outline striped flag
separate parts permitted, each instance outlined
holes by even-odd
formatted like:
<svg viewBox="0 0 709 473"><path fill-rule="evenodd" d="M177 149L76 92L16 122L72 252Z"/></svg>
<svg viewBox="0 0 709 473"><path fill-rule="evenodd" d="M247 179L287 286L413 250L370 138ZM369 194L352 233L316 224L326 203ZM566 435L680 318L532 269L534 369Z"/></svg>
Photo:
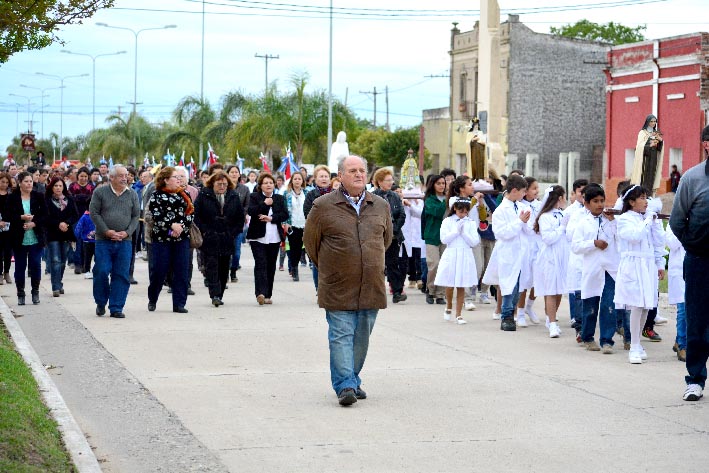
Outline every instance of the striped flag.
<svg viewBox="0 0 709 473"><path fill-rule="evenodd" d="M260 153L260 157L259 158L262 164L263 170L266 172L270 173L271 171L269 166L267 160L266 156L262 153Z"/></svg>

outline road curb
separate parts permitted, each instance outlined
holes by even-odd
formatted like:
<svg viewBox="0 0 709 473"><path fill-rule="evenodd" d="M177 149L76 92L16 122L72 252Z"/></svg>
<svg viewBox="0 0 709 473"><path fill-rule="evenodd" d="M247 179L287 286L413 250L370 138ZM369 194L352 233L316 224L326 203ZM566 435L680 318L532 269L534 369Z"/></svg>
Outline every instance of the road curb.
<svg viewBox="0 0 709 473"><path fill-rule="evenodd" d="M66 448L78 472L83 473L98 473L102 471L96 458L84 434L71 413L58 389L15 318L11 310L4 300L0 297L0 314L18 352L30 367L43 398L53 417L57 422Z"/></svg>

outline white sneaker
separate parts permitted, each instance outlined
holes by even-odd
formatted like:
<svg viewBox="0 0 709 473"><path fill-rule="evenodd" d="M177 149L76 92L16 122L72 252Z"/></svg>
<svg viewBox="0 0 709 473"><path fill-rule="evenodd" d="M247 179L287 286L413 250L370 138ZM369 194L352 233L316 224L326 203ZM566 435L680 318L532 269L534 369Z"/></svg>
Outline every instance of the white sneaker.
<svg viewBox="0 0 709 473"><path fill-rule="evenodd" d="M444 312L443 319L447 321L450 321L451 319L451 310L446 309Z"/></svg>
<svg viewBox="0 0 709 473"><path fill-rule="evenodd" d="M136 252L135 257L138 258L142 258L143 255L141 251L137 251L139 252Z"/></svg>
<svg viewBox="0 0 709 473"><path fill-rule="evenodd" d="M458 325L462 325L467 324L467 320L466 322L462 317L457 317L456 322Z"/></svg>
<svg viewBox="0 0 709 473"><path fill-rule="evenodd" d="M545 319L545 325L548 330L550 327L550 321L549 316L546 316Z"/></svg>
<svg viewBox="0 0 709 473"><path fill-rule="evenodd" d="M493 320L500 320L501 318L501 314L499 313L493 313L493 317L492 315Z"/></svg>
<svg viewBox="0 0 709 473"><path fill-rule="evenodd" d="M93 277L93 276L92 272L88 272L84 273L84 278L87 279L92 279Z"/></svg>
<svg viewBox="0 0 709 473"><path fill-rule="evenodd" d="M488 294L481 294L479 298L479 302L483 304L491 304L491 300Z"/></svg>
<svg viewBox="0 0 709 473"><path fill-rule="evenodd" d="M527 305L526 308L526 313L529 317L532 323L536 324L540 324L540 320L534 311L532 307L532 305Z"/></svg>
<svg viewBox="0 0 709 473"><path fill-rule="evenodd" d="M638 350L638 351L640 354L642 360L647 360L648 358L648 356L644 349L644 346L643 348L641 344Z"/></svg>
<svg viewBox="0 0 709 473"><path fill-rule="evenodd" d="M551 322L549 325L549 337L552 338L559 338L561 332L560 330L557 322Z"/></svg>
<svg viewBox="0 0 709 473"><path fill-rule="evenodd" d="M522 313L517 316L517 326L520 327L526 327L528 326L524 313Z"/></svg>
<svg viewBox="0 0 709 473"><path fill-rule="evenodd" d="M465 301L464 305L464 309L467 311L471 311L476 310L476 307L473 301L471 300L467 300L469 301Z"/></svg>
<svg viewBox="0 0 709 473"><path fill-rule="evenodd" d="M668 319L659 315L660 314L656 314L654 321L655 325L661 325L666 324L668 323Z"/></svg>
<svg viewBox="0 0 709 473"><path fill-rule="evenodd" d="M641 352L632 348L631 349L628 356L629 362L629 363L634 364L642 364L642 359Z"/></svg>
<svg viewBox="0 0 709 473"><path fill-rule="evenodd" d="M697 401L703 397L703 390L701 386L697 384L689 384L687 387L683 396L683 401Z"/></svg>
<svg viewBox="0 0 709 473"><path fill-rule="evenodd" d="M572 327L574 326L575 322L576 322L574 318L572 318L571 320L570 318L569 326Z"/></svg>

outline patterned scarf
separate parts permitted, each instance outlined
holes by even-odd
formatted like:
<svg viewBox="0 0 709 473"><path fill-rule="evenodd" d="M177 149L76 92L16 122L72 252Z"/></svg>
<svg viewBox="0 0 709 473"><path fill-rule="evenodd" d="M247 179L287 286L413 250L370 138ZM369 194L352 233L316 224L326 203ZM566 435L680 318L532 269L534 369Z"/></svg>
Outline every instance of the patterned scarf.
<svg viewBox="0 0 709 473"><path fill-rule="evenodd" d="M329 186L325 188L322 188L316 185L315 188L319 191L320 195L321 196L327 194L329 194L332 190L333 189Z"/></svg>
<svg viewBox="0 0 709 473"><path fill-rule="evenodd" d="M61 211L62 211L66 208L67 204L67 200L65 196L63 194L58 200L56 197L52 196L52 203Z"/></svg>
<svg viewBox="0 0 709 473"><path fill-rule="evenodd" d="M185 215L190 215L194 213L194 206L191 199L185 190L187 188L179 188L175 190L170 190L164 187L163 191L167 193L178 194L182 197L186 204L186 208Z"/></svg>

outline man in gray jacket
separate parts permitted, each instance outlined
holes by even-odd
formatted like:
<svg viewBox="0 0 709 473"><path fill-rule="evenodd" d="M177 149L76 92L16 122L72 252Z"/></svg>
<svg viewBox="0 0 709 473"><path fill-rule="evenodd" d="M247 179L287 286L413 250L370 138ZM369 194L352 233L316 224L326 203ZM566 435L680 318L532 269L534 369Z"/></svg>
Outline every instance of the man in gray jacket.
<svg viewBox="0 0 709 473"><path fill-rule="evenodd" d="M94 191L89 208L91 218L96 228L95 260L93 284L93 292L96 305L96 314L100 316L104 315L108 303L111 318L125 318L123 310L130 285L129 267L131 262L132 244L131 236L137 229L140 212L140 206L137 194L127 187L128 171L123 165L116 165L108 173L110 183L99 187Z"/></svg>

